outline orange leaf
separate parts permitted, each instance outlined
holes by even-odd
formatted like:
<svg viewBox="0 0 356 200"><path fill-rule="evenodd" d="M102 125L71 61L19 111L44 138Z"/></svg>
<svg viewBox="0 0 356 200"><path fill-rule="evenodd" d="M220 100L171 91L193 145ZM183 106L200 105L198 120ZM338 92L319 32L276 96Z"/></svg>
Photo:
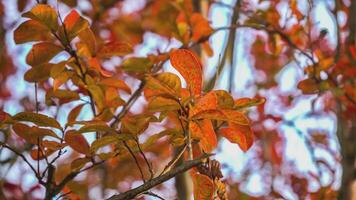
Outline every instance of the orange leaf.
<svg viewBox="0 0 356 200"><path fill-rule="evenodd" d="M210 26L209 22L200 14L199 13L195 13L191 16L190 20L192 25L192 33L193 31L192 40L195 42L197 42L201 40L205 40L212 34L213 30Z"/></svg>
<svg viewBox="0 0 356 200"><path fill-rule="evenodd" d="M197 56L192 52L188 50L184 49L178 49L180 50L175 50L170 53L170 60L173 67L182 75L185 80L187 84L187 87L193 95L199 95L201 94L202 84L202 66Z"/></svg>
<svg viewBox="0 0 356 200"><path fill-rule="evenodd" d="M70 41L76 37L79 33L89 27L89 22L85 19L79 15L79 14L76 10L72 10L65 18L63 24L66 32L65 33L63 29L61 33L61 34L66 33L65 37L67 36L69 41Z"/></svg>
<svg viewBox="0 0 356 200"><path fill-rule="evenodd" d="M253 135L251 127L248 125L241 125L232 123L228 125L230 126L229 127L220 129L220 133L231 142L234 143L238 144L243 151L245 152L252 146L253 142Z"/></svg>
<svg viewBox="0 0 356 200"><path fill-rule="evenodd" d="M217 97L214 92L210 92L198 99L196 105L191 109L189 114L191 118L198 114L205 111L213 110L217 110L218 108L218 101Z"/></svg>
<svg viewBox="0 0 356 200"><path fill-rule="evenodd" d="M74 130L71 130L66 132L64 140L72 149L82 154L86 154L86 155L90 154L90 147L87 141L83 135Z"/></svg>
<svg viewBox="0 0 356 200"><path fill-rule="evenodd" d="M213 151L216 148L217 144L217 140L216 136L211 120L207 119L204 119L204 120L197 122L193 122L195 121L190 122L189 127L190 130L193 138L196 138L200 140L199 145L203 150L203 151L208 153L209 152Z"/></svg>
<svg viewBox="0 0 356 200"><path fill-rule="evenodd" d="M82 109L85 104L81 104L77 106L72 109L69 114L67 118L68 123L73 122L74 122L80 113Z"/></svg>
<svg viewBox="0 0 356 200"><path fill-rule="evenodd" d="M38 43L34 45L28 54L26 58L27 65L28 64L32 66L36 66L45 63L49 61L60 52L63 50L61 47L54 44L50 42L41 42L43 43Z"/></svg>
<svg viewBox="0 0 356 200"><path fill-rule="evenodd" d="M103 57L120 56L124 56L133 52L133 48L127 43L123 42L111 42L104 44L100 49L97 56Z"/></svg>
<svg viewBox="0 0 356 200"><path fill-rule="evenodd" d="M20 44L28 42L39 41L45 41L51 39L52 37L47 27L39 22L34 20L29 20L25 22L19 25L19 26L14 32L14 39L16 43L16 44Z"/></svg>
<svg viewBox="0 0 356 200"><path fill-rule="evenodd" d="M266 99L262 97L263 98L241 98L236 100L235 102L234 109L241 109L245 108L259 105L265 103Z"/></svg>
<svg viewBox="0 0 356 200"><path fill-rule="evenodd" d="M303 94L314 94L318 92L319 88L317 82L313 79L309 78L307 79L306 79L298 83L298 86L297 84L298 89L302 90Z"/></svg>
<svg viewBox="0 0 356 200"><path fill-rule="evenodd" d="M194 199L197 200L212 200L215 190L213 181L207 176L202 174L194 174L192 178L193 178L194 192Z"/></svg>
<svg viewBox="0 0 356 200"><path fill-rule="evenodd" d="M122 80L121 80L114 78L105 78L107 79L102 79L99 84L101 84L107 86L116 88L124 91L129 94L131 94L131 88Z"/></svg>

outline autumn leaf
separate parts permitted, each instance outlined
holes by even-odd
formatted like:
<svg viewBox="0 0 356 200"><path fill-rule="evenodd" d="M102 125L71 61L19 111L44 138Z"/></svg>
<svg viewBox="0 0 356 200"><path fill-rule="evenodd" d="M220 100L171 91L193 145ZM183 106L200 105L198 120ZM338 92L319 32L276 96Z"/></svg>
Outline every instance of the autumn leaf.
<svg viewBox="0 0 356 200"><path fill-rule="evenodd" d="M142 73L147 72L153 67L153 63L147 58L143 57L132 57L123 61L122 65L122 69L128 73Z"/></svg>
<svg viewBox="0 0 356 200"><path fill-rule="evenodd" d="M262 97L263 98L241 98L236 100L234 104L235 104L233 108L238 110L254 106L257 106L261 104L265 103L266 99Z"/></svg>
<svg viewBox="0 0 356 200"><path fill-rule="evenodd" d="M162 97L160 96L156 96L158 97L153 97L153 98L149 100L148 107L148 111L153 112L169 111L178 110L180 109L180 107L179 103L175 100L167 98Z"/></svg>
<svg viewBox="0 0 356 200"><path fill-rule="evenodd" d="M192 36L192 40L195 42L197 42L201 40L206 40L213 32L213 30L210 25L208 21L199 13L193 13L190 19L192 27L192 32L193 32Z"/></svg>
<svg viewBox="0 0 356 200"><path fill-rule="evenodd" d="M230 122L229 127L220 129L220 133L227 139L232 143L238 144L241 149L245 152L252 146L253 142L253 135L251 127L248 125L242 125L231 123Z"/></svg>
<svg viewBox="0 0 356 200"><path fill-rule="evenodd" d="M78 171L86 165L84 164L88 164L86 163L91 162L91 159L86 157L82 158L78 158L72 161L71 164L71 171Z"/></svg>
<svg viewBox="0 0 356 200"><path fill-rule="evenodd" d="M207 119L203 119L205 120L195 122L193 121L189 123L189 130L191 131L192 137L193 138L199 139L199 145L202 149L203 151L207 153L213 151L217 146L217 138L215 133L214 128L211 122L211 120Z"/></svg>
<svg viewBox="0 0 356 200"><path fill-rule="evenodd" d="M297 86L298 88L298 89L302 90L303 94L313 94L318 93L319 89L318 83L317 83L315 79L309 78L304 80L303 80L299 82Z"/></svg>
<svg viewBox="0 0 356 200"><path fill-rule="evenodd" d="M85 107L85 104L84 104L80 104L78 105L72 109L68 115L67 119L67 123L69 123L74 122L80 113L84 105Z"/></svg>
<svg viewBox="0 0 356 200"><path fill-rule="evenodd" d="M41 128L34 126L29 126L25 124L21 123L15 123L12 127L12 128L17 135L24 139L28 142L32 144L36 144L38 143L38 139L42 140L42 138L46 136L50 136L54 138L60 139L52 130Z"/></svg>
<svg viewBox="0 0 356 200"><path fill-rule="evenodd" d="M35 20L41 23L49 28L50 30L55 31L58 29L58 22L57 18L58 18L56 10L55 10L50 6L46 4L37 4L36 6L32 8L29 12L24 13L22 16L25 17Z"/></svg>
<svg viewBox="0 0 356 200"><path fill-rule="evenodd" d="M212 200L214 195L215 189L213 181L208 176L201 174L194 174L192 178L193 178L194 194L194 199L197 200Z"/></svg>
<svg viewBox="0 0 356 200"><path fill-rule="evenodd" d="M93 32L90 28L91 27L88 27L82 31L80 31L78 35L82 43L86 45L87 48L90 53L91 56L96 56L97 47L96 40L95 36Z"/></svg>
<svg viewBox="0 0 356 200"><path fill-rule="evenodd" d="M47 80L50 76L50 73L54 65L50 63L46 63L41 65L35 66L28 70L24 75L24 79L29 82L39 82Z"/></svg>
<svg viewBox="0 0 356 200"><path fill-rule="evenodd" d="M14 39L16 44L21 44L29 42L38 41L47 41L51 39L52 39L52 37L49 30L46 26L35 20L28 20L21 24L17 28L14 32Z"/></svg>
<svg viewBox="0 0 356 200"><path fill-rule="evenodd" d="M65 133L64 141L74 150L82 154L90 155L90 147L87 141L83 135L78 132L74 130L70 130Z"/></svg>
<svg viewBox="0 0 356 200"><path fill-rule="evenodd" d="M67 42L69 42L75 38L78 34L84 30L89 27L89 22L81 16L79 14L76 10L72 10L65 18L63 23L63 27L61 27L61 31L60 34L63 41Z"/></svg>
<svg viewBox="0 0 356 200"><path fill-rule="evenodd" d="M42 42L34 45L33 46L29 52L26 58L26 63L32 66L37 66L45 63L49 61L60 52L63 50L61 47L50 42Z"/></svg>
<svg viewBox="0 0 356 200"><path fill-rule="evenodd" d="M104 78L106 79L102 79L99 83L99 84L107 86L116 88L124 91L129 94L131 94L131 89L125 82L125 81L119 79L113 78Z"/></svg>
<svg viewBox="0 0 356 200"><path fill-rule="evenodd" d="M89 122L87 123L77 131L80 133L93 132L101 131L106 132L115 132L115 129L114 129L109 126L104 122L100 121L92 121L94 122Z"/></svg>
<svg viewBox="0 0 356 200"><path fill-rule="evenodd" d="M150 76L150 75L146 77L146 83L145 88L146 88L153 92L151 94L147 96L145 91L145 96L147 97L151 96L166 95L177 98L181 96L181 82L178 76L172 73L166 72L165 73L161 73L155 76Z"/></svg>
<svg viewBox="0 0 356 200"><path fill-rule="evenodd" d="M51 127L59 129L62 129L60 125L55 119L42 114L29 112L21 112L12 117L15 120L20 121L24 121L31 122L39 126Z"/></svg>
<svg viewBox="0 0 356 200"><path fill-rule="evenodd" d="M182 75L185 80L187 84L187 87L193 95L200 95L202 87L202 66L200 62L198 57L192 52L188 50L184 49L177 49L179 50L175 50L170 53L170 60L173 67Z"/></svg>
<svg viewBox="0 0 356 200"><path fill-rule="evenodd" d="M99 149L110 144L113 144L118 143L122 141L129 139L127 137L129 136L122 134L119 135L117 134L113 135L111 135L100 138L94 141L91 145L90 149L92 153L94 153Z"/></svg>
<svg viewBox="0 0 356 200"><path fill-rule="evenodd" d="M133 52L133 48L127 43L123 42L118 42L114 41L116 42L110 42L103 45L99 50L97 54L100 57L107 58L105 57L120 56L124 56Z"/></svg>

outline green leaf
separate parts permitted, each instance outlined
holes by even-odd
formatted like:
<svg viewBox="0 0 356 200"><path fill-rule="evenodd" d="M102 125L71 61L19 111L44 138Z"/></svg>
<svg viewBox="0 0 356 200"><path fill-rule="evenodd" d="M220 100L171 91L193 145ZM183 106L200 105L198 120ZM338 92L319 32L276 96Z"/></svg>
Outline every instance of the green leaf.
<svg viewBox="0 0 356 200"><path fill-rule="evenodd" d="M42 114L35 113L29 112L22 112L20 113L19 113L14 116L13 117L14 120L20 121L24 121L31 122L39 126L51 127L59 129L62 129L60 125L55 119Z"/></svg>
<svg viewBox="0 0 356 200"><path fill-rule="evenodd" d="M55 56L63 50L61 47L54 44L50 42L41 42L43 43L38 43L34 45L33 46L27 55L26 59L26 63L32 66L35 66L43 64L49 61Z"/></svg>
<svg viewBox="0 0 356 200"><path fill-rule="evenodd" d="M16 44L20 44L28 42L39 41L46 41L51 39L54 37L52 37L48 28L37 21L33 20L29 20L21 24L17 28L14 32L14 40Z"/></svg>
<svg viewBox="0 0 356 200"><path fill-rule="evenodd" d="M123 61L122 65L122 69L125 71L129 73L142 73L150 71L151 67L152 69L153 64L148 58L140 57L132 57Z"/></svg>
<svg viewBox="0 0 356 200"><path fill-rule="evenodd" d="M36 6L32 8L29 12L24 13L22 16L25 17L35 20L41 23L49 28L50 30L55 31L58 29L58 22L57 18L58 18L56 10L54 10L51 6L44 4L37 4Z"/></svg>
<svg viewBox="0 0 356 200"><path fill-rule="evenodd" d="M177 101L176 101L172 99L166 98L159 96L158 96L149 100L148 105L148 111L153 112L169 111L178 110L180 109L180 106Z"/></svg>
<svg viewBox="0 0 356 200"><path fill-rule="evenodd" d="M47 64L38 65L40 66L35 66L28 70L24 75L24 79L29 82L39 82L47 80L50 76L50 72L52 69L54 65L50 63L45 63Z"/></svg>

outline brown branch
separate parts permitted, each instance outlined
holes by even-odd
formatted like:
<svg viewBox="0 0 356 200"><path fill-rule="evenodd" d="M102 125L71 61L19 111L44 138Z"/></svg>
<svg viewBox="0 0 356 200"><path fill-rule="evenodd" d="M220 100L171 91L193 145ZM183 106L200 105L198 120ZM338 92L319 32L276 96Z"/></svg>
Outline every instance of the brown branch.
<svg viewBox="0 0 356 200"><path fill-rule="evenodd" d="M203 163L204 162L202 161L212 155L210 154L206 154L194 160L187 161L181 165L174 169L173 169L165 174L152 179L138 187L135 188L123 193L116 195L114 195L107 199L108 200L124 200L133 199L138 195L139 195L160 184L176 176L177 175L182 173L186 171Z"/></svg>

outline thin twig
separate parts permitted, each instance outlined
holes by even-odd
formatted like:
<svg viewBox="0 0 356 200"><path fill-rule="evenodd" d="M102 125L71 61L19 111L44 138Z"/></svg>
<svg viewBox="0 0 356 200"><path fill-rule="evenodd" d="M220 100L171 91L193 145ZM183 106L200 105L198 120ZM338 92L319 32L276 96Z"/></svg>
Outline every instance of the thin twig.
<svg viewBox="0 0 356 200"><path fill-rule="evenodd" d="M123 143L126 148L127 149L134 160L138 168L141 175L141 177L144 183L145 182L146 182L143 172L143 171L135 155L131 149L126 142L127 141L123 141Z"/></svg>
<svg viewBox="0 0 356 200"><path fill-rule="evenodd" d="M135 141L137 145L139 151L141 155L144 159L149 170L150 174L150 178L151 180L154 176L154 174L153 169L151 164L148 160L146 156L141 147L137 138L135 138Z"/></svg>

